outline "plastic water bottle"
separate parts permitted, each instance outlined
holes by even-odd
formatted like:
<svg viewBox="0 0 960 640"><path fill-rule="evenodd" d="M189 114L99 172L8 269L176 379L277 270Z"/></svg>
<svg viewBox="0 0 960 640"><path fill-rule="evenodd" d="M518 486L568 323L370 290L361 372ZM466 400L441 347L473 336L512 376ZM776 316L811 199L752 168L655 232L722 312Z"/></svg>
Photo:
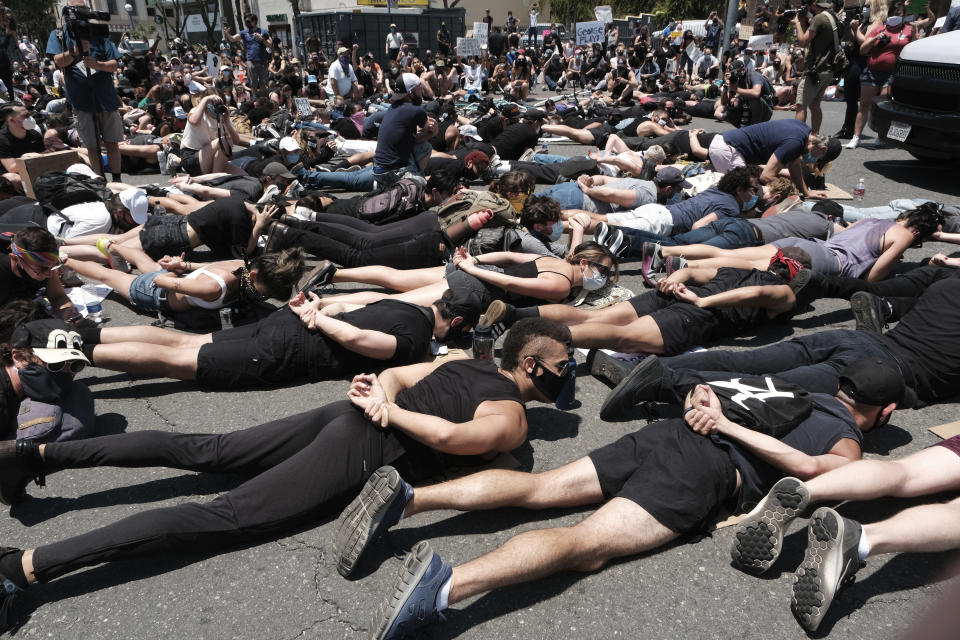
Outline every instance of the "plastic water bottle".
<svg viewBox="0 0 960 640"><path fill-rule="evenodd" d="M99 294L98 296L96 285L90 284L86 284L81 287L84 293L84 299L86 303L87 317L90 321L96 324L101 324L107 319L106 315L103 311Z"/></svg>
<svg viewBox="0 0 960 640"><path fill-rule="evenodd" d="M857 183L853 191L854 200L858 201L862 201L864 197L865 193L865 180L862 178L860 178Z"/></svg>
<svg viewBox="0 0 960 640"><path fill-rule="evenodd" d="M563 388L555 403L556 408L563 410L572 409L576 404L576 361L571 354L568 366L571 373L570 378Z"/></svg>
<svg viewBox="0 0 960 640"><path fill-rule="evenodd" d="M234 328L232 320L232 309L229 307L224 307L219 310L219 314L221 326L221 330L225 330Z"/></svg>
<svg viewBox="0 0 960 640"><path fill-rule="evenodd" d="M491 327L485 325L481 325L474 328L473 346L473 357L476 359L483 359L493 361L494 357L494 339L492 333Z"/></svg>
<svg viewBox="0 0 960 640"><path fill-rule="evenodd" d="M544 140L541 145L540 151L539 153L544 155L548 154L548 145Z"/></svg>

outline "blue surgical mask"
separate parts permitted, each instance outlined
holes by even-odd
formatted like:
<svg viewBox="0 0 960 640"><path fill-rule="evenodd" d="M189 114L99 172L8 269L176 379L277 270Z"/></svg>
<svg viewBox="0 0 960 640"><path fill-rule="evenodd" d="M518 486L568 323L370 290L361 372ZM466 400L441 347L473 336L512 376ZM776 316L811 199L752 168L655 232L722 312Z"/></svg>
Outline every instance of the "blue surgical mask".
<svg viewBox="0 0 960 640"><path fill-rule="evenodd" d="M296 164L299 160L299 155L295 153L288 153L284 155L288 164Z"/></svg>
<svg viewBox="0 0 960 640"><path fill-rule="evenodd" d="M551 231L548 235L548 239L552 242L558 241L562 235L564 231L564 223L561 221L556 221L552 227Z"/></svg>
<svg viewBox="0 0 960 640"><path fill-rule="evenodd" d="M803 157L803 162L806 164L816 164L818 159L811 154L812 153L806 152Z"/></svg>
<svg viewBox="0 0 960 640"><path fill-rule="evenodd" d="M755 193L748 201L741 206L741 211L748 211L754 208L759 200L759 196Z"/></svg>
<svg viewBox="0 0 960 640"><path fill-rule="evenodd" d="M587 291L594 291L603 287L607 281L607 277L591 266L592 276L587 276L585 272L582 279L582 288Z"/></svg>
<svg viewBox="0 0 960 640"><path fill-rule="evenodd" d="M670 205L678 203L682 201L683 196L682 192L674 195L667 199L665 204Z"/></svg>

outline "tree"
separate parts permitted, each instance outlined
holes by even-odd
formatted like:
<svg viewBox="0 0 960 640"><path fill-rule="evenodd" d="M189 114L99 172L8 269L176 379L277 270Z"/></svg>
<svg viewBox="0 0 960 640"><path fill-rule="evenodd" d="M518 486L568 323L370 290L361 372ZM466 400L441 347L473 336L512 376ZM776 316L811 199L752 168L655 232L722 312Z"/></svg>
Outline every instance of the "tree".
<svg viewBox="0 0 960 640"><path fill-rule="evenodd" d="M10 8L18 26L19 33L39 40L45 45L49 33L57 27L58 20L57 11L57 0L7 0L5 4Z"/></svg>

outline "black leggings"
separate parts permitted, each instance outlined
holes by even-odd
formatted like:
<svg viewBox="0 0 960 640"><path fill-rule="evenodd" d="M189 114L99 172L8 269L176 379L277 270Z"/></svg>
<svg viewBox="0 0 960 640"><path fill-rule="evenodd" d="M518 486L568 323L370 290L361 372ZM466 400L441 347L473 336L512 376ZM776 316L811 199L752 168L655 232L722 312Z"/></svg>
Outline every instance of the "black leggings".
<svg viewBox="0 0 960 640"><path fill-rule="evenodd" d="M384 460L384 432L373 426L349 401L339 401L317 409L239 431L218 435L197 435L152 431L114 435L46 445L44 466L47 471L101 466L138 467L162 466L200 472L239 473L249 478L233 490L206 503L189 503L146 511L78 536L35 549L34 558L35 577L42 583L83 567L114 560L170 551L218 550L247 539L284 531L301 523L315 521L334 514L355 496L372 471L393 460Z"/></svg>
<svg viewBox="0 0 960 640"><path fill-rule="evenodd" d="M876 282L869 282L863 279L815 274L813 282L816 286L818 297L827 297L849 299L855 292L864 291L886 298L892 307L893 313L891 320L899 319L913 307L918 299L928 287L939 280L960 275L957 269L929 264L908 271L901 275Z"/></svg>
<svg viewBox="0 0 960 640"><path fill-rule="evenodd" d="M388 265L400 269L410 269L436 266L441 263L439 249L442 239L439 222L435 214L426 212L407 219L382 225L376 225L344 215L328 214L318 214L315 222L298 223L286 236L292 246L302 246L308 253L319 258L327 259L343 267L354 267L372 265Z"/></svg>
<svg viewBox="0 0 960 640"><path fill-rule="evenodd" d="M855 125L855 120L859 110L859 105L861 90L860 76L865 64L865 59L861 56L855 56L850 59L844 77L844 98L846 105L844 122L842 126L842 129L852 132Z"/></svg>

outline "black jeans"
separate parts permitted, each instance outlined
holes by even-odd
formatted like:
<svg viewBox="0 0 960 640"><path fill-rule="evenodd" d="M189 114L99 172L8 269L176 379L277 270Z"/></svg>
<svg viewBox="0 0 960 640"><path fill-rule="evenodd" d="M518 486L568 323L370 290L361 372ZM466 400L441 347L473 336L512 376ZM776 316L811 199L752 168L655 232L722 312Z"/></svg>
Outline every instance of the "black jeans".
<svg viewBox="0 0 960 640"><path fill-rule="evenodd" d="M834 395L838 389L840 372L848 365L862 358L878 358L901 370L908 387L913 383L913 374L892 352L883 336L850 330L830 330L794 339L763 348L737 352L722 350L692 353L662 359L664 374L658 400L671 403L682 402L690 386L682 382L688 378L682 370L691 369L706 379L721 377L727 372L759 375L774 374L779 378L797 385L812 392Z"/></svg>
<svg viewBox="0 0 960 640"><path fill-rule="evenodd" d="M431 213L422 213L408 219L382 225L375 225L346 215L328 214L319 214L314 222L297 223L286 236L291 246L301 246L309 253L317 257L329 260L344 267L353 267L371 265L390 265L398 269L409 269L436 266L440 264L442 235L437 217Z"/></svg>
<svg viewBox="0 0 960 640"><path fill-rule="evenodd" d="M855 124L855 120L859 110L859 105L861 89L860 76L865 66L865 59L861 56L855 56L850 59L844 77L844 98L846 105L845 116L842 129L852 132Z"/></svg>
<svg viewBox="0 0 960 640"><path fill-rule="evenodd" d="M863 279L819 274L813 274L812 282L815 286L817 297L849 299L855 292L864 291L886 298L893 310L892 320L899 319L911 309L927 287L944 278L957 276L957 269L929 264L913 269L895 277L876 282L869 282Z"/></svg>
<svg viewBox="0 0 960 640"><path fill-rule="evenodd" d="M114 435L46 445L44 467L46 471L103 466L134 467L162 466L200 472L239 473L249 478L233 490L206 503L189 503L146 511L78 536L37 548L34 555L35 574L42 583L80 568L114 560L172 551L217 550L244 540L285 531L298 524L315 521L334 514L355 496L373 470L393 460L385 459L385 432L375 427L348 401L339 401L317 409L239 431L218 435L197 435L152 431Z"/></svg>

